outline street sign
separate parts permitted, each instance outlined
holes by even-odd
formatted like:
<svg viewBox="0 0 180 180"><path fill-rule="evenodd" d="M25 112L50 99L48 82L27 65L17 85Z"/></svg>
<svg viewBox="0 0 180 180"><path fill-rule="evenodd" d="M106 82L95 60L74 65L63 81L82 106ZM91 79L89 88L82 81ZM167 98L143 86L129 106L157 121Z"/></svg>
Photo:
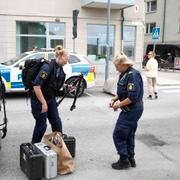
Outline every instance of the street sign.
<svg viewBox="0 0 180 180"><path fill-rule="evenodd" d="M160 39L160 27L155 27L154 29L153 27L152 34L152 39Z"/></svg>

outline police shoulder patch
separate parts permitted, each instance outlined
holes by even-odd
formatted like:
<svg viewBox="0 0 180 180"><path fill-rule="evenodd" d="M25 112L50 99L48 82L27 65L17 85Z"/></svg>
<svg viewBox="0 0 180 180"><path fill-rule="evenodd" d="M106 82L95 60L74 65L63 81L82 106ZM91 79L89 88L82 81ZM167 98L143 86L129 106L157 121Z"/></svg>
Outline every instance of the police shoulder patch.
<svg viewBox="0 0 180 180"><path fill-rule="evenodd" d="M134 90L135 88L135 84L133 83L128 83L128 90Z"/></svg>
<svg viewBox="0 0 180 180"><path fill-rule="evenodd" d="M48 75L48 73L44 71L42 71L40 75L41 78L45 80L47 79Z"/></svg>

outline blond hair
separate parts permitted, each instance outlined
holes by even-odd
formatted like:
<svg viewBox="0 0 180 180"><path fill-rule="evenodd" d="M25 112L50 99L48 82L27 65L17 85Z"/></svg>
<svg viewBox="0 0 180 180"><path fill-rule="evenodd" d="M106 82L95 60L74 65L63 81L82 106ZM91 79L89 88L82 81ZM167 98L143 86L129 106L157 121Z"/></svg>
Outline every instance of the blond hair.
<svg viewBox="0 0 180 180"><path fill-rule="evenodd" d="M55 48L55 53L56 57L61 56L63 56L66 52L67 54L67 50L64 49L62 45L57 45Z"/></svg>
<svg viewBox="0 0 180 180"><path fill-rule="evenodd" d="M129 59L125 54L118 54L120 55L116 55L113 60L113 62L115 65L122 64L126 64L132 66L133 64L134 63L130 60Z"/></svg>
<svg viewBox="0 0 180 180"><path fill-rule="evenodd" d="M151 53L153 58L157 55L156 54L154 51L149 51L148 54Z"/></svg>

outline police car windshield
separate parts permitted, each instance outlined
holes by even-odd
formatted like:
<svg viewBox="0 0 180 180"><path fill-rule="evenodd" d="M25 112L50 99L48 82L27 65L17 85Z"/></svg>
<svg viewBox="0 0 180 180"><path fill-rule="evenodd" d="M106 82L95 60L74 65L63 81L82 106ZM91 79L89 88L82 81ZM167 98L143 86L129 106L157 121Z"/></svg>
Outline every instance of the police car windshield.
<svg viewBox="0 0 180 180"><path fill-rule="evenodd" d="M27 53L23 53L19 55L18 55L15 57L9 60L2 63L1 64L9 66L14 64L21 59L28 55Z"/></svg>

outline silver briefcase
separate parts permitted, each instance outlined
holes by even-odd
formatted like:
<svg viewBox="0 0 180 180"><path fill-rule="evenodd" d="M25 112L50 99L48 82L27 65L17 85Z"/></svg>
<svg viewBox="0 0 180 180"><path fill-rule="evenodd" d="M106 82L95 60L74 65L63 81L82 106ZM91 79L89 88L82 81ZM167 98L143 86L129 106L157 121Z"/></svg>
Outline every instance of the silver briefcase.
<svg viewBox="0 0 180 180"><path fill-rule="evenodd" d="M51 149L50 148L50 147L46 145L47 144L40 142L42 143L35 143L35 146L42 152L44 159L44 177L47 179L55 178L57 175L57 156L56 152Z"/></svg>

